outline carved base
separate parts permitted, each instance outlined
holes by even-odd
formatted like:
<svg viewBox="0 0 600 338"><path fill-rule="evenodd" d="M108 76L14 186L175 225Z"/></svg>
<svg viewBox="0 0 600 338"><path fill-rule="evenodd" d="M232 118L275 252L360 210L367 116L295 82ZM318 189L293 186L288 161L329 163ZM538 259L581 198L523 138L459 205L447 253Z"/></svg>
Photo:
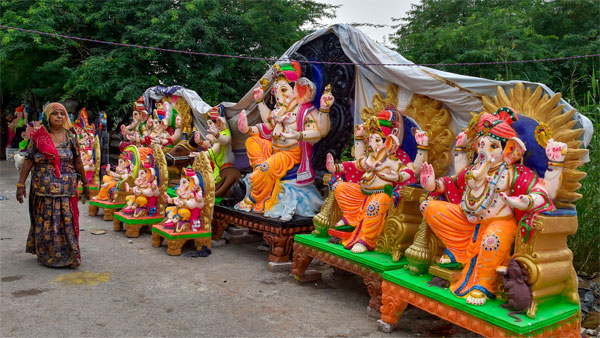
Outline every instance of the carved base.
<svg viewBox="0 0 600 338"><path fill-rule="evenodd" d="M116 231L121 231L123 229L122 226L123 223L118 219L116 218L114 218L113 223L113 230Z"/></svg>
<svg viewBox="0 0 600 338"><path fill-rule="evenodd" d="M316 259L331 266L362 276L370 297L369 306L366 313L379 319L379 310L381 306L382 288L381 290L382 277L381 273L373 271L368 268L353 262L336 256L327 252L295 242L294 247L292 269L293 276L298 281L309 280L306 276L306 269L312 260Z"/></svg>
<svg viewBox="0 0 600 338"><path fill-rule="evenodd" d="M136 217L132 217L132 215L126 214L119 211L114 213L113 227L114 231L119 231L125 228L125 235L131 238L135 238L139 237L141 229L145 226L151 230L153 225L158 224L162 222L164 218L163 216L154 216Z"/></svg>
<svg viewBox="0 0 600 338"><path fill-rule="evenodd" d="M179 233L173 233L171 229L167 229L159 224L152 227L152 247L160 247L164 240L167 245L167 255L177 256L181 255L181 251L186 242L191 241L195 242L197 250L201 250L203 246L211 248L211 233L203 232L193 232L191 231Z"/></svg>
<svg viewBox="0 0 600 338"><path fill-rule="evenodd" d="M310 233L314 228L310 218L294 219L288 222L284 222L280 220L267 218L259 215L240 211L227 207L216 205L212 222L213 240L220 240L223 232L229 224L248 229L261 233L264 239L270 246L269 262L289 262L291 256L293 244L293 235L303 233Z"/></svg>
<svg viewBox="0 0 600 338"><path fill-rule="evenodd" d="M382 284L382 294L381 319L378 323L378 327L381 331L390 332L396 325L399 317L409 303L414 306L437 316L441 318L485 337L523 337L527 336L542 337L561 337L578 338L580 335L580 323L577 315L553 324L538 331L522 335L494 325L489 322L469 314L437 300L428 297L391 282L384 280Z"/></svg>
<svg viewBox="0 0 600 338"><path fill-rule="evenodd" d="M116 209L114 209L104 208L103 210L104 216L103 214L103 219L106 221L113 221L114 217L114 212L115 214Z"/></svg>
<svg viewBox="0 0 600 338"><path fill-rule="evenodd" d="M201 250L203 246L211 247L211 240L209 237L199 238L189 238L169 239L164 237L154 232L152 234L152 247L160 247L163 241L165 241L167 245L167 254L173 256L177 256L181 255L182 249L186 242L190 241L194 241L196 245L196 250Z"/></svg>
<svg viewBox="0 0 600 338"><path fill-rule="evenodd" d="M88 204L88 214L93 217L97 215L99 208L96 206L90 204L89 206Z"/></svg>

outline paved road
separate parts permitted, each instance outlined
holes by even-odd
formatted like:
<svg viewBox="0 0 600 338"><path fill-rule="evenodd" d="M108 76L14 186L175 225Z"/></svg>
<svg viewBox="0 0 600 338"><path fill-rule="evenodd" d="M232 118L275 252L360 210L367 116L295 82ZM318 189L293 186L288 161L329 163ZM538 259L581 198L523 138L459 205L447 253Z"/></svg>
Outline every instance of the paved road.
<svg viewBox="0 0 600 338"><path fill-rule="evenodd" d="M0 166L0 194L9 199L0 201L0 312L0 337L115 337L160 336L278 337L387 337L436 336L428 330L441 322L436 318L410 306L401 319L400 327L390 335L377 331L376 320L365 313L369 298L361 279L354 276L337 276L327 266L317 266L324 274L323 282L298 285L287 272L271 272L266 269L268 253L256 249L259 244L227 245L213 249L213 254L205 259L167 256L165 247L152 248L149 234L145 234L129 243L123 232L113 232L111 223L87 215L87 206L80 205L82 264L78 269L57 269L41 266L33 255L25 253L25 242L29 227L27 204L19 204L15 199L17 173L12 162L1 161ZM455 337L475 336L455 327ZM108 230L106 235L92 235L91 230Z"/></svg>

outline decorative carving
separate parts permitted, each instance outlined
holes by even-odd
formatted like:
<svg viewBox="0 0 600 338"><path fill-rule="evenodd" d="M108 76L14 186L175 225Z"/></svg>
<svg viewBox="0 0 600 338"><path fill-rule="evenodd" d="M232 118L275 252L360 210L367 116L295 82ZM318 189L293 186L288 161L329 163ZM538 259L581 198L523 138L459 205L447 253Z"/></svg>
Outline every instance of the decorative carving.
<svg viewBox="0 0 600 338"><path fill-rule="evenodd" d="M166 203L165 194L168 188L168 179L169 175L168 171L165 157L161 147L157 146L154 149L154 157L155 163L158 168L157 174L160 180L159 187L160 194L158 197L157 210L158 215L164 215L165 213Z"/></svg>
<svg viewBox="0 0 600 338"><path fill-rule="evenodd" d="M302 276L306 268L302 269L302 265L308 260L307 266L313 258L332 266L349 272L361 276L366 284L371 298L369 303L370 313L379 310L381 303L381 288L382 276L380 272L377 272L359 264L313 247L306 246L300 243L294 243L293 261L297 269L292 271L295 276ZM310 260L306 257L311 257ZM294 269L294 264L292 268Z"/></svg>
<svg viewBox="0 0 600 338"><path fill-rule="evenodd" d="M333 227L342 216L341 210L337 204L333 192L329 189L328 194L325 202L321 208L319 213L313 217L313 223L315 227L313 234L316 236L322 237L327 236L327 232L329 228ZM331 174L326 174L323 178L323 182L326 187L331 177Z"/></svg>
<svg viewBox="0 0 600 338"><path fill-rule="evenodd" d="M559 294L575 304L579 302L576 273L572 264L572 253L567 246L567 236L577 231L577 216L553 216L537 215L533 222L534 230L530 241L525 245L521 236L516 236L514 258L521 264L528 276L528 284L530 285L534 302L541 303ZM529 311L535 316L535 308Z"/></svg>
<svg viewBox="0 0 600 338"><path fill-rule="evenodd" d="M415 94L406 108L406 115L414 119L423 130L427 131L430 138L429 141L428 161L434 168L435 173L442 175L447 172L448 167L451 163L452 159L450 150L454 143L454 134L450 128L451 116L448 110L442 107L442 102L430 98L419 94Z"/></svg>
<svg viewBox="0 0 600 338"><path fill-rule="evenodd" d="M381 286L382 290L382 304L380 308L381 314L381 321L395 326L400 316L408 305L408 303L402 300L399 294L402 289L395 287L395 284L385 281L383 281Z"/></svg>
<svg viewBox="0 0 600 338"><path fill-rule="evenodd" d="M580 186L579 182L587 174L576 169L583 164L583 157L589 153L587 149L581 148L582 142L580 138L584 129L575 127L577 121L573 119L575 108L563 113L564 105L558 103L561 97L560 93L556 94L551 97L542 94L543 90L538 86L533 92L531 88L527 88L521 83L517 83L515 87L509 91L509 95L499 86L495 98L483 97L483 112L492 113L501 107L512 107L521 115L530 117L546 125L555 141L566 143L568 147L564 163L562 184L554 201L557 207L573 207L573 202L581 198L581 194L576 192Z"/></svg>
<svg viewBox="0 0 600 338"><path fill-rule="evenodd" d="M207 228L209 228L213 217L213 212L215 201L215 184L210 160L206 152L200 152L194 161L192 167L193 171L200 171L202 174L204 185L203 193L204 199L204 206L202 210L202 224Z"/></svg>
<svg viewBox="0 0 600 338"><path fill-rule="evenodd" d="M262 235L264 239L269 244L270 248L269 261L274 262L287 262L290 260L290 256L292 249L293 237L287 236L280 236L270 233L266 233Z"/></svg>
<svg viewBox="0 0 600 338"><path fill-rule="evenodd" d="M315 182L321 182L323 177L327 172L325 167L326 153L332 153L335 159L339 159L352 134L354 122L354 115L351 109L354 95L354 84L355 70L353 66L334 64L315 64L301 63L302 74L315 82L317 67L322 75L321 89L327 84L332 84L332 91L335 101L329 112L331 130L327 136L317 143L313 149L312 164L315 174ZM338 37L333 33L329 33L307 43L300 47L290 58L298 60L320 60L332 62L352 62L344 53Z"/></svg>
<svg viewBox="0 0 600 338"><path fill-rule="evenodd" d="M401 189L401 199L397 207L391 208L386 219L382 233L376 243L376 250L380 252L392 255L392 260L396 262L400 260L404 254L405 250L413 243L414 237L418 229L422 219L419 209L420 197L424 194L424 190L420 188L406 186Z"/></svg>
<svg viewBox="0 0 600 338"><path fill-rule="evenodd" d="M431 231L424 219L423 219L419 226L419 230L415 236L414 243L408 247L405 253L408 263L410 273L414 275L421 275L426 272L428 267L432 262L432 257L430 248L430 237L432 236Z"/></svg>
<svg viewBox="0 0 600 338"><path fill-rule="evenodd" d="M221 205L216 205L212 226L214 231L213 236L213 240L220 240L223 231L229 224L250 229L262 233L265 240L269 243L271 248L269 258L273 262L285 262L289 261L293 245L293 238L295 234L308 233L315 229L309 218L295 218L288 222L264 217L254 214L239 211L232 208Z"/></svg>
<svg viewBox="0 0 600 338"><path fill-rule="evenodd" d="M292 274L298 278L304 275L306 269L313 259L313 258L305 253L297 251L298 244L296 242L294 245L294 252L292 266Z"/></svg>
<svg viewBox="0 0 600 338"><path fill-rule="evenodd" d="M361 119L364 121L369 121L373 117L377 117L377 114L382 110L391 105L396 106L398 101L398 91L399 87L395 85L390 85L387 90L385 97L378 93L373 96L372 101L372 107L366 107L362 108L361 113Z"/></svg>
<svg viewBox="0 0 600 338"><path fill-rule="evenodd" d="M382 299L383 304L381 308L382 315L381 321L388 324L395 325L400 315L408 302L412 305L466 329L486 337L525 337L518 334L494 325L487 321L476 317L434 299L430 298L391 282L384 280L382 284L382 288L383 292ZM580 324L577 314L553 325L534 332L529 333L525 336L556 337L568 337L575 338L580 336Z"/></svg>
<svg viewBox="0 0 600 338"><path fill-rule="evenodd" d="M367 290L370 296L369 307L374 311L379 312L382 304L381 301L382 295L382 291L381 287L382 281L381 279L378 280L367 277L364 277L363 280L366 286L367 286Z"/></svg>

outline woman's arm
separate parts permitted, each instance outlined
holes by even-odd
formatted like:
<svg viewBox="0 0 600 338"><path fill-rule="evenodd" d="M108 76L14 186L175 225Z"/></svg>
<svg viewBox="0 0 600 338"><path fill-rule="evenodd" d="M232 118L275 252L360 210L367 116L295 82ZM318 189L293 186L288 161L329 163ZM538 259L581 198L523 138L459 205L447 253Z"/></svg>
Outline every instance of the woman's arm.
<svg viewBox="0 0 600 338"><path fill-rule="evenodd" d="M30 159L25 159L22 166L20 177L17 184L16 199L21 203L23 203L23 199L27 197L25 185L25 182L34 164L32 160Z"/></svg>

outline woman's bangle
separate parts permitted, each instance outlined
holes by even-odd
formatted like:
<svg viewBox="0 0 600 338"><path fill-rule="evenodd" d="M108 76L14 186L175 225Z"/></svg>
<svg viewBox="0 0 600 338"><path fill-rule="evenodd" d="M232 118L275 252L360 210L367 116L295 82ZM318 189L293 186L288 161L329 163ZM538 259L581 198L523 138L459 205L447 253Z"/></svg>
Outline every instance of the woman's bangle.
<svg viewBox="0 0 600 338"><path fill-rule="evenodd" d="M428 150L429 148L430 147L426 146L417 145L417 149L422 150Z"/></svg>
<svg viewBox="0 0 600 338"><path fill-rule="evenodd" d="M256 104L262 103L264 100L262 99L258 99L260 100L256 100Z"/></svg>
<svg viewBox="0 0 600 338"><path fill-rule="evenodd" d="M301 132L299 134L298 142L299 141L303 140L304 136L304 134L305 133Z"/></svg>
<svg viewBox="0 0 600 338"><path fill-rule="evenodd" d="M327 114L330 112L330 109L326 109L321 108L318 110L322 113Z"/></svg>
<svg viewBox="0 0 600 338"><path fill-rule="evenodd" d="M18 188L25 187L25 184L21 183L17 183L16 186Z"/></svg>
<svg viewBox="0 0 600 338"><path fill-rule="evenodd" d="M456 152L466 152L467 150L467 148L465 147L455 147L454 150Z"/></svg>

